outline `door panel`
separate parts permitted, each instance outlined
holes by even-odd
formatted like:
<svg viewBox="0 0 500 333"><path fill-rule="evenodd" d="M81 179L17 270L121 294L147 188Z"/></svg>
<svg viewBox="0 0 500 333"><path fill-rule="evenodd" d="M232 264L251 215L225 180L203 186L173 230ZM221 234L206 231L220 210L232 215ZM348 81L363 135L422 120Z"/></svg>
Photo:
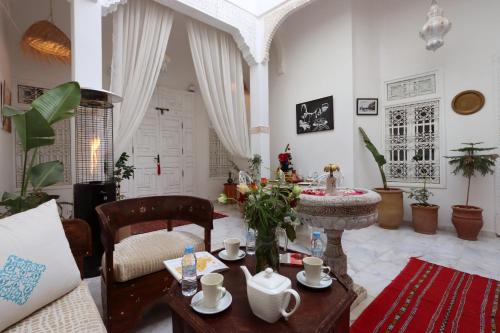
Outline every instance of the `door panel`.
<svg viewBox="0 0 500 333"><path fill-rule="evenodd" d="M176 93L164 88L158 88L152 101L149 110L143 120L134 138L134 153L135 175L134 184L136 196L145 196L163 194L195 194L195 161L193 145L193 123L191 117L182 116L192 114L192 110L185 110L185 106L193 107L193 103L188 103L193 98L180 92ZM159 155L161 164L161 174L158 176L155 158ZM157 107L170 110L162 113L155 108Z"/></svg>

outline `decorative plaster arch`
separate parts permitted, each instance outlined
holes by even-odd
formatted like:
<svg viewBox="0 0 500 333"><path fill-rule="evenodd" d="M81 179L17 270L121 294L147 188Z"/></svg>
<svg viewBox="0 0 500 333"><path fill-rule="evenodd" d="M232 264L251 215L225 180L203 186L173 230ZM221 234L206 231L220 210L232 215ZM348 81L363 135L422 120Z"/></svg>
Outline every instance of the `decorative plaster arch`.
<svg viewBox="0 0 500 333"><path fill-rule="evenodd" d="M263 61L269 61L269 53L273 38L281 25L289 16L316 0L290 0L272 11L263 16L264 26L264 36L263 40L264 44Z"/></svg>

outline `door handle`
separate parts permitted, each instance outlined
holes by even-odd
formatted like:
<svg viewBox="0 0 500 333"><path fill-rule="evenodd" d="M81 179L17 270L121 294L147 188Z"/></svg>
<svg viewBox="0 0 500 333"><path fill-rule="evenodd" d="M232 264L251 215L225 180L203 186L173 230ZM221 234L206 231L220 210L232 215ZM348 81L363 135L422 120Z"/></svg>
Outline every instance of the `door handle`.
<svg viewBox="0 0 500 333"><path fill-rule="evenodd" d="M158 154L156 158L153 158L156 160L157 168L157 175L161 175L161 170L160 155Z"/></svg>

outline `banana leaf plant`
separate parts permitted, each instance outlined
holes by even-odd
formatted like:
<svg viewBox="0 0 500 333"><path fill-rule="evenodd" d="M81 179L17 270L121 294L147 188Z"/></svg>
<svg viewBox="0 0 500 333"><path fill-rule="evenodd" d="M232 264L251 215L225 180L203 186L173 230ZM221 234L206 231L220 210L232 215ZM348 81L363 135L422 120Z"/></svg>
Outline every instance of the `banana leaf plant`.
<svg viewBox="0 0 500 333"><path fill-rule="evenodd" d="M4 192L1 199L0 206L5 206L5 212L0 217L12 215L35 207L55 197L42 191L44 187L53 185L63 180L63 164L59 161L53 161L41 163L37 163L38 153L41 147L53 145L55 138L55 132L52 126L56 123L74 116L74 110L80 103L81 96L80 87L77 82L68 82L48 91L33 101L29 110L19 110L7 105L1 110L4 117L10 117L15 126L15 130L23 151L23 167L20 192L16 193ZM28 190L31 184L31 191Z"/></svg>
<svg viewBox="0 0 500 333"><path fill-rule="evenodd" d="M383 185L383 189L387 191L388 187L386 177L384 170L384 165L387 163L385 158L384 155L380 154L376 147L375 146L371 141L366 133L363 129L364 128L359 127L359 130L366 147L371 153L374 159L377 164L381 177Z"/></svg>

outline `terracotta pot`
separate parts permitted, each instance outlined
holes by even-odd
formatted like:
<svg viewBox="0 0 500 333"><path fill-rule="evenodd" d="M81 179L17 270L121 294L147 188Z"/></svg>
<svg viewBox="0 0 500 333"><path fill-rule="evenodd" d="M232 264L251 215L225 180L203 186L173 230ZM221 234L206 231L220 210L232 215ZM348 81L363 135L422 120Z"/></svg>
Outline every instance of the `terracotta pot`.
<svg viewBox="0 0 500 333"><path fill-rule="evenodd" d="M414 203L415 204L411 204L412 210L412 222L414 230L419 233L426 234L435 234L437 229L438 221L438 215L439 205L433 205L425 206Z"/></svg>
<svg viewBox="0 0 500 333"><path fill-rule="evenodd" d="M452 207L453 211L452 216L452 221L455 228L457 232L457 236L462 239L467 240L475 241L483 225L482 213L483 209L475 206L456 205Z"/></svg>
<svg viewBox="0 0 500 333"><path fill-rule="evenodd" d="M388 229L397 229L401 225L403 218L404 211L403 206L403 193L401 189L395 188L391 188L385 189L381 188L377 188L373 190L382 196L382 200L378 206L378 222L380 227Z"/></svg>

